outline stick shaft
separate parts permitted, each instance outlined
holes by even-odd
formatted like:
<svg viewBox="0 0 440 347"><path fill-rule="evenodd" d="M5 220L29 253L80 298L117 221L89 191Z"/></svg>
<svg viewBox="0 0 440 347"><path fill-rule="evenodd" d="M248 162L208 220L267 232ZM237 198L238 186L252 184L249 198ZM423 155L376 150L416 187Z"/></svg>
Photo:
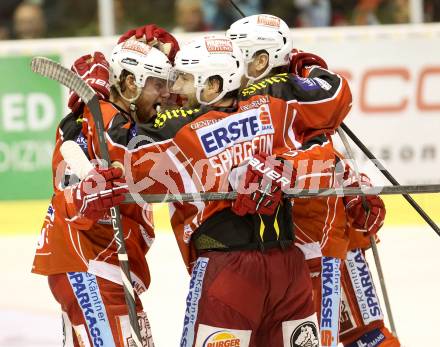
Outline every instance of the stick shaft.
<svg viewBox="0 0 440 347"><path fill-rule="evenodd" d="M324 188L313 190L287 190L284 197L291 198L306 198L332 196L338 196L375 195L391 195L402 194L402 192L406 192L419 194L428 193L440 193L440 184L438 185L419 185L397 186L384 186L353 188ZM237 196L237 192L232 191L230 192L209 192L193 193L171 194L127 194L124 203L140 203L185 202L206 201L229 200L234 200Z"/></svg>
<svg viewBox="0 0 440 347"><path fill-rule="evenodd" d="M373 154L346 125L342 122L341 127L345 132L352 140L362 151L374 164L389 181L391 183L395 186L399 185L398 181L394 178L392 174L382 165L381 165L377 159ZM412 197L406 193L402 193L402 195L408 202L431 227L440 237L440 229L434 221L430 217Z"/></svg>
<svg viewBox="0 0 440 347"><path fill-rule="evenodd" d="M373 256L377 271L384 301L391 330L394 336L397 337L397 333L395 325L390 302L384 276L379 253L374 235L370 235L370 243L372 248ZM345 147L350 158L353 162L354 169L359 185L361 184L360 173L357 163L354 159L354 154L346 136L344 132L341 128L338 128L337 131ZM368 218L370 210L366 200L365 195L362 195L362 203Z"/></svg>
<svg viewBox="0 0 440 347"><path fill-rule="evenodd" d="M108 150L104 135L104 124L98 98L92 88L77 75L68 69L57 63L47 58L41 57L37 57L32 59L31 67L33 71L45 77L50 78L58 82L77 93L82 100L86 103L92 114L95 122L101 156L110 166L110 159ZM115 207L110 209L113 230L114 232L120 266L125 298L128 307L130 324L132 333L132 338L136 346L142 347L141 338L135 303L135 296L130 274L130 270L123 232L119 208Z"/></svg>

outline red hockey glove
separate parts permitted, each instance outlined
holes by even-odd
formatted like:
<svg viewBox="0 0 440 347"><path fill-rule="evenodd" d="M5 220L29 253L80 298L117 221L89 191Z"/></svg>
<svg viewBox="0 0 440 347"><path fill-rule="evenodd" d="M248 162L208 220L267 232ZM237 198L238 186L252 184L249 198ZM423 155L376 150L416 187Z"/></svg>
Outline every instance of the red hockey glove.
<svg viewBox="0 0 440 347"><path fill-rule="evenodd" d="M253 214L257 213L259 214L272 215L276 210L282 198L282 188L288 188L292 186L291 182L296 179L292 173L292 169L287 169L283 162L272 157L265 153L256 154L249 161L246 171L241 180L237 189L238 193L237 197L232 206L232 211L238 215L242 216L248 213Z"/></svg>
<svg viewBox="0 0 440 347"><path fill-rule="evenodd" d="M316 65L321 67L327 70L328 66L327 63L320 57L312 53L308 53L294 48L291 52L291 57L289 71L301 77L306 77L303 74L303 69L309 66Z"/></svg>
<svg viewBox="0 0 440 347"><path fill-rule="evenodd" d="M152 46L157 48L167 55L168 59L173 63L176 54L179 49L179 45L175 37L165 30L159 27L154 24L148 24L137 28L129 30L120 37L118 43L124 42L129 39L135 39L146 43Z"/></svg>
<svg viewBox="0 0 440 347"><path fill-rule="evenodd" d="M379 196L369 195L364 197L369 210L366 212L363 205L361 196L347 196L343 198L347 215L349 220L350 225L359 231L367 233L371 235L376 234L383 224L384 222L386 211L383 201ZM361 173L361 181L363 186L371 186L371 182L367 176ZM350 187L359 187L358 181L347 186Z"/></svg>
<svg viewBox="0 0 440 347"><path fill-rule="evenodd" d="M122 179L122 169L113 167L109 169L94 169L82 181L72 188L72 198L78 212L78 215L96 221L104 217L109 208L117 206L124 200L124 194L128 192L127 186L123 184L126 182Z"/></svg>
<svg viewBox="0 0 440 347"><path fill-rule="evenodd" d="M93 57L89 54L85 55L76 60L70 69L80 76L85 81L89 84L96 93L99 99L106 100L108 99L110 94L109 75L109 64L101 52L94 52ZM78 111L83 104L83 102L75 92L71 92L68 103L68 106L74 114Z"/></svg>

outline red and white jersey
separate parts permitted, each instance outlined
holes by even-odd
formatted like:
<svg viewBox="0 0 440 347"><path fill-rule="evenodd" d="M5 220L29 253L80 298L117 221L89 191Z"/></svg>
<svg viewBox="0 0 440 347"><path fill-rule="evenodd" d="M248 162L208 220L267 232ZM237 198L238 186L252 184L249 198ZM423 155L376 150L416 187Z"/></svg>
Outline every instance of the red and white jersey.
<svg viewBox="0 0 440 347"><path fill-rule="evenodd" d="M293 199L293 204L292 211L296 243L304 252L306 259L311 259L324 256L345 259L349 242L346 230L347 224L344 204L341 197L329 196L330 197L308 198L307 199L301 198ZM330 136L323 136L307 143L304 147L311 153L318 157L331 158L336 162L336 156L332 141ZM330 187L336 186L337 180L337 173L334 169L331 173Z"/></svg>
<svg viewBox="0 0 440 347"><path fill-rule="evenodd" d="M90 122L91 116L87 110L80 118L72 114L63 119L58 128L52 162L54 192L45 218L37 247L33 265L32 272L45 275L69 272L89 272L117 283L122 283L117 256L117 245L115 240L110 218L94 223L86 218L77 216L75 206L66 200L69 188L67 181L71 178L69 168L64 165L60 151L61 144L67 140L75 140L91 160L99 158L99 154L95 152L98 146L94 122ZM154 240L154 231L152 210L151 205L147 204L140 205L133 204L121 206L122 226L133 279L138 293L144 291L149 285L150 277L145 255ZM118 114L124 114L110 103L102 102L101 107L105 125ZM109 146L111 157L115 149Z"/></svg>
<svg viewBox="0 0 440 347"><path fill-rule="evenodd" d="M126 153L113 152L122 156L111 159L123 162L130 190L145 194L157 194L189 192L207 192L230 191L228 177L231 169L248 159L255 153L262 152L273 154L291 162L292 166L302 174L307 174L304 170L314 170L313 165L303 165L309 151L298 156L297 150L301 148L305 139L311 136L318 136L326 131L325 120L349 111L351 103L351 94L346 81L339 76L323 69L314 68L307 79L286 73L276 75L243 89L237 104L230 108L203 107L196 110L174 110L161 113L149 123L136 125L136 138L130 138L131 123L119 113L111 122L106 134L110 147L118 147ZM188 267L194 259L195 253L191 246L191 235L213 215L232 206L230 201L175 203L171 208L171 222L184 259ZM331 175L317 175L323 179L304 181L313 182L319 186L328 187L331 183ZM327 172L333 165L319 170Z"/></svg>

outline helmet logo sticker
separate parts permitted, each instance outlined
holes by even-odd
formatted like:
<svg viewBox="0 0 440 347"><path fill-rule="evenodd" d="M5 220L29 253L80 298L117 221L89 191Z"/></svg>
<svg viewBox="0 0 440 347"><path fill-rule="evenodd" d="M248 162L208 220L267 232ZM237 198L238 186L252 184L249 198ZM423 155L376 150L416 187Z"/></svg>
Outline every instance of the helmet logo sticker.
<svg viewBox="0 0 440 347"><path fill-rule="evenodd" d="M280 18L269 16L263 15L259 15L257 19L257 23L258 25L262 25L279 28L280 26Z"/></svg>
<svg viewBox="0 0 440 347"><path fill-rule="evenodd" d="M213 53L232 53L233 51L232 43L229 39L209 38L210 39L205 39L205 41L206 47L208 52Z"/></svg>
<svg viewBox="0 0 440 347"><path fill-rule="evenodd" d="M138 65L138 61L137 60L132 58L127 57L123 59L122 58L121 62L127 64L135 66Z"/></svg>
<svg viewBox="0 0 440 347"><path fill-rule="evenodd" d="M148 53L151 49L151 47L141 42L134 40L129 40L125 41L122 47L122 49L131 51L145 55L149 54Z"/></svg>

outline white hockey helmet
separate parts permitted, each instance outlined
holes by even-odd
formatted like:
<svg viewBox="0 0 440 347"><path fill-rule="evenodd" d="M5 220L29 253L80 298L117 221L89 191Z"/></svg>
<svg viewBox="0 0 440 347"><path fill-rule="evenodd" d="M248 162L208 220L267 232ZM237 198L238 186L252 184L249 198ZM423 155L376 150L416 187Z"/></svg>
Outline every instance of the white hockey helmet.
<svg viewBox="0 0 440 347"><path fill-rule="evenodd" d="M225 36L216 35L214 36L207 36L196 39L181 48L177 53L175 59L175 71L193 75L197 101L201 104L207 105L212 104L222 99L228 92L239 89L241 85L241 80L244 74L244 65L242 53L238 46ZM209 77L217 75L223 79L223 86L222 90L218 96L212 100L208 102L201 100L201 93Z"/></svg>
<svg viewBox="0 0 440 347"><path fill-rule="evenodd" d="M146 44L135 40L128 40L117 45L112 51L110 59L110 84L116 87L122 96L119 84L122 71L125 70L133 74L136 86L138 87L138 96L128 101L132 102L136 100L149 77L159 78L168 81L172 66L166 55L157 49Z"/></svg>
<svg viewBox="0 0 440 347"><path fill-rule="evenodd" d="M289 64L289 56L293 46L291 33L287 24L281 19L275 16L266 14L259 15L254 15L243 18L233 23L227 31L226 36L238 44L243 53L245 63L248 64L253 60L255 53L261 50L266 50L269 56L268 67L258 78L265 77L273 67L284 66ZM246 68L246 77L250 79L255 79L255 77L250 77Z"/></svg>

